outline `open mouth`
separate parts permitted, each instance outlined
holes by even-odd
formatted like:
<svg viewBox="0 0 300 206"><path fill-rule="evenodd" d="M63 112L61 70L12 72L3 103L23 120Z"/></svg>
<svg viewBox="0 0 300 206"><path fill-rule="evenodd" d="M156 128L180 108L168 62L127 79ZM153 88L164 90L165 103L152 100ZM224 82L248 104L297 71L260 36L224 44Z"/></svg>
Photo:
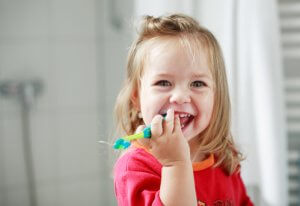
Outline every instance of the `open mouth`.
<svg viewBox="0 0 300 206"><path fill-rule="evenodd" d="M175 112L175 116L176 114L179 115L181 128L182 130L188 126L189 124L190 123L191 123L194 118L194 115L187 113L179 112ZM164 117L166 117L167 114L166 113L162 113L164 114L160 114Z"/></svg>
<svg viewBox="0 0 300 206"><path fill-rule="evenodd" d="M188 123L191 123L194 118L194 116L190 114L186 113L178 113L180 120L181 129L183 130L185 128L190 124Z"/></svg>

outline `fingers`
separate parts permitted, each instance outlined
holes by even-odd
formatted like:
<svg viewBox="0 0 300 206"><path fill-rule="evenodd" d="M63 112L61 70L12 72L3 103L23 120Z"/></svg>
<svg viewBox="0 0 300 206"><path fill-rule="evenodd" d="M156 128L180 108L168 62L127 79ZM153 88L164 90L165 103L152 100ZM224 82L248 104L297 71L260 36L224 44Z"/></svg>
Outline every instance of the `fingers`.
<svg viewBox="0 0 300 206"><path fill-rule="evenodd" d="M136 130L135 133L136 134L142 132L143 130L146 126L144 125L139 125Z"/></svg>
<svg viewBox="0 0 300 206"><path fill-rule="evenodd" d="M153 119L151 123L151 138L146 138L138 139L137 141L144 146L148 148L151 148L151 141L156 137L158 137L162 135L163 131L162 125L163 117L160 115L156 115ZM137 128L136 133L143 131L143 130L145 127L145 125L142 125Z"/></svg>
<svg viewBox="0 0 300 206"><path fill-rule="evenodd" d="M153 137L157 137L162 135L163 131L162 125L163 117L160 115L156 115L153 119L151 123L151 136Z"/></svg>
<svg viewBox="0 0 300 206"><path fill-rule="evenodd" d="M174 126L174 131L178 131L182 132L181 129L181 127L179 115L175 115Z"/></svg>
<svg viewBox="0 0 300 206"><path fill-rule="evenodd" d="M149 145L150 143L148 138L141 138L143 139L139 139L137 140L139 144L143 146L144 147L149 147ZM142 132L146 127L145 125L141 125L139 126L138 126L135 132L135 134Z"/></svg>
<svg viewBox="0 0 300 206"><path fill-rule="evenodd" d="M171 134L177 129L181 131L180 122L179 116L177 115L176 114L176 118L174 118L174 109L170 109L167 111L167 115L164 121L162 115L157 115L152 119L151 126L151 139L139 139L138 142L139 142L145 146L147 145L148 147L151 143L151 141L155 141L155 138L158 137L162 136L164 134ZM142 131L145 127L145 125L142 125L137 128L136 133L138 133Z"/></svg>
<svg viewBox="0 0 300 206"><path fill-rule="evenodd" d="M174 111L173 109L169 109L167 112L167 115L165 119L164 126L164 133L172 133L174 129Z"/></svg>

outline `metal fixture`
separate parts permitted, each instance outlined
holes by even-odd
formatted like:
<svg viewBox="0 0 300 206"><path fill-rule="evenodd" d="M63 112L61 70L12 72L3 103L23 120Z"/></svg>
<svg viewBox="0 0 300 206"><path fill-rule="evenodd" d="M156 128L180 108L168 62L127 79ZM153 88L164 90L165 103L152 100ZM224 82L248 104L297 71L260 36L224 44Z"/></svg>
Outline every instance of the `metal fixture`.
<svg viewBox="0 0 300 206"><path fill-rule="evenodd" d="M33 206L37 206L35 174L33 161L32 148L30 129L30 111L34 103L36 98L42 93L43 89L43 82L39 79L28 80L20 81L14 80L0 81L0 95L4 97L11 98L16 98L20 102L21 110L22 125L23 135L22 141L24 154L24 158L26 174L28 182L28 187L29 201L30 201L29 205Z"/></svg>

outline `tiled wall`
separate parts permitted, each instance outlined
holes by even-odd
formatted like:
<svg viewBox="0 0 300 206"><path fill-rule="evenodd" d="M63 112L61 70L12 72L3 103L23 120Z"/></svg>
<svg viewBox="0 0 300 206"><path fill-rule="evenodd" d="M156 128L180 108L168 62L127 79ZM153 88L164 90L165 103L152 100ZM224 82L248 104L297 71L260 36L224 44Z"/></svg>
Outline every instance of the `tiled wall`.
<svg viewBox="0 0 300 206"><path fill-rule="evenodd" d="M109 1L81 0L48 0L8 1L0 0L0 82L7 79L23 80L33 78L40 78L44 83L44 91L30 112L30 121L31 143L36 185L38 205L48 206L87 205L114 205L112 183L109 175L111 167L106 166L112 164L106 160L111 149L102 150L97 141L101 139L106 140L111 128L111 112L116 93L120 86L121 79L124 73L121 69L125 65L126 50L130 34L116 28L105 29L109 24ZM17 99L0 97L0 206L29 206L23 148L22 143L23 138L20 103ZM122 4L126 8L131 8L130 4Z"/></svg>
<svg viewBox="0 0 300 206"><path fill-rule="evenodd" d="M286 118L288 137L288 185L288 202L290 206L300 205L300 68L299 70L300 59L300 1L284 0L278 0L279 7L281 36L282 43L283 63L285 82L285 96Z"/></svg>

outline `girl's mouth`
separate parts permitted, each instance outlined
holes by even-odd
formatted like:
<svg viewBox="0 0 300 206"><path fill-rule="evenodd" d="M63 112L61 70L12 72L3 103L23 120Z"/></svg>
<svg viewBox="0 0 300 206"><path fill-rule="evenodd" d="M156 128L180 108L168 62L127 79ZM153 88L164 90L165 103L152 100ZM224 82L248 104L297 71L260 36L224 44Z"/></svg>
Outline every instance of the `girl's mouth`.
<svg viewBox="0 0 300 206"><path fill-rule="evenodd" d="M183 131L185 127L186 128L189 124L190 123L191 123L194 118L194 116L190 114L186 113L176 113L179 115L181 128Z"/></svg>
<svg viewBox="0 0 300 206"><path fill-rule="evenodd" d="M175 115L178 115L180 119L180 125L182 130L188 126L189 124L190 123L191 123L194 118L194 115L188 113L182 112L175 112ZM162 113L164 114L160 114L164 117L166 117L167 114L166 113Z"/></svg>

